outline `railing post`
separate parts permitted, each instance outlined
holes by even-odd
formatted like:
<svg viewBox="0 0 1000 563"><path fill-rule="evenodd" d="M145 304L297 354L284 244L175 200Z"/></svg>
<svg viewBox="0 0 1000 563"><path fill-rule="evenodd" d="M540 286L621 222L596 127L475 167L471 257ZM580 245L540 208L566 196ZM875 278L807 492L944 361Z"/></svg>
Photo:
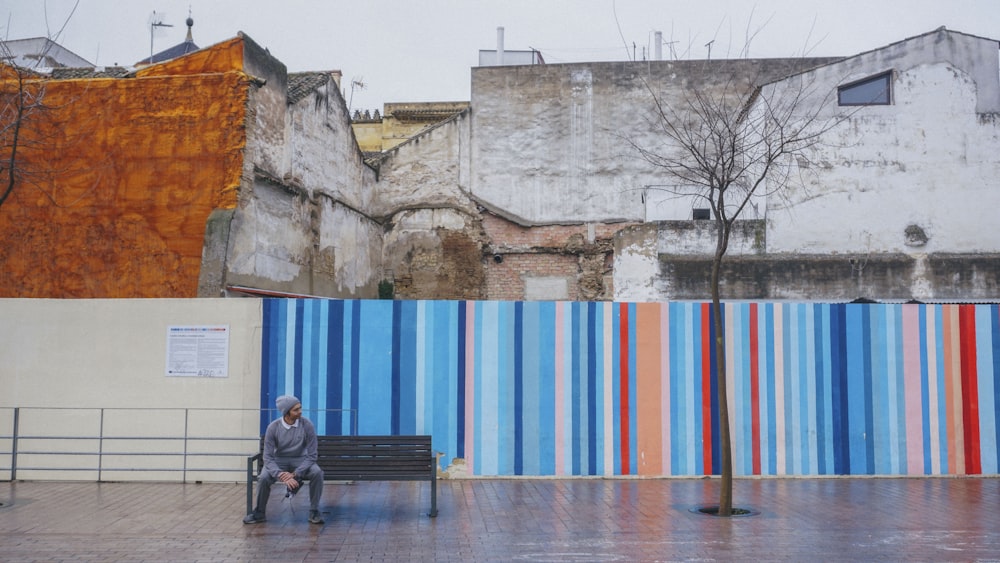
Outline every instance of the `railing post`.
<svg viewBox="0 0 1000 563"><path fill-rule="evenodd" d="M186 475L187 469L188 445L189 425L189 408L185 408L184 413L185 413L184 426L183 455L182 483L186 483L187 481Z"/></svg>
<svg viewBox="0 0 1000 563"><path fill-rule="evenodd" d="M16 481L17 461L19 426L19 407L15 407L14 410L13 429L12 450L11 481Z"/></svg>
<svg viewBox="0 0 1000 563"><path fill-rule="evenodd" d="M97 481L98 483L102 482L103 456L103 441L104 437L103 434L104 410L103 406L100 410L99 435L98 468L98 477Z"/></svg>

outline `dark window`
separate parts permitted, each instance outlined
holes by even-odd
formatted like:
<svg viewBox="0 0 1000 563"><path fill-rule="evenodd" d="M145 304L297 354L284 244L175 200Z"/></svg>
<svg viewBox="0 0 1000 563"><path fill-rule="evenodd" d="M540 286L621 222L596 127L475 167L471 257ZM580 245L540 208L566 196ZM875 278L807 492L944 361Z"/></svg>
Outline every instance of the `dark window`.
<svg viewBox="0 0 1000 563"><path fill-rule="evenodd" d="M711 218L710 209L706 208L693 208L693 220L707 220Z"/></svg>
<svg viewBox="0 0 1000 563"><path fill-rule="evenodd" d="M838 103L842 106L865 105L887 105L891 103L891 93L890 89L891 77L891 72L886 72L876 76L870 77L838 88Z"/></svg>

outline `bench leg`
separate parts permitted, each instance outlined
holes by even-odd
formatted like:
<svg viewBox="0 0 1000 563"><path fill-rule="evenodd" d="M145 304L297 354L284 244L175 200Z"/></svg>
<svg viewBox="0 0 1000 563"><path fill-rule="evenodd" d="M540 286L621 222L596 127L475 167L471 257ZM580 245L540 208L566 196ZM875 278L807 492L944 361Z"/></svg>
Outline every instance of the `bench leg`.
<svg viewBox="0 0 1000 563"><path fill-rule="evenodd" d="M427 515L432 518L437 516L436 490L436 475L431 480L431 510Z"/></svg>

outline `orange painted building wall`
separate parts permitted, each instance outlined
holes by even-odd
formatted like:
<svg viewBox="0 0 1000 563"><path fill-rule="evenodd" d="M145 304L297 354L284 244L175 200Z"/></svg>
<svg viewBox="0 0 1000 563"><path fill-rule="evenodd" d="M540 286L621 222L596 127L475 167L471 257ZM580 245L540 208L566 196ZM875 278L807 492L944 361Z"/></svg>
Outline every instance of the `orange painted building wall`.
<svg viewBox="0 0 1000 563"><path fill-rule="evenodd" d="M11 196L0 209L0 297L107 298L196 297L206 222L213 209L236 207L246 143L246 115L251 86L249 77L241 71L243 43L239 37L182 59L142 70L129 78L45 80L44 109L25 122L16 167L20 176ZM9 92L13 83L4 80L0 87Z"/></svg>

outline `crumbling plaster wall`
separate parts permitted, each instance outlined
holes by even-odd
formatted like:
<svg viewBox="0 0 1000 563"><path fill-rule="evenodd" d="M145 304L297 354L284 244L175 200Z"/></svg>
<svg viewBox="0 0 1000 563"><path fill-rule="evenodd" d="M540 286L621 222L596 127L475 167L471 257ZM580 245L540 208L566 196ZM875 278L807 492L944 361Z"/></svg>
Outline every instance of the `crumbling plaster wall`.
<svg viewBox="0 0 1000 563"><path fill-rule="evenodd" d="M774 59L764 60L661 61L540 65L508 67L479 67L472 70L472 121L470 193L480 201L522 225L639 221L646 219L644 187L664 185L664 174L647 163L630 144L668 151L656 130L653 94L676 103L694 88L707 93L729 91L733 96L749 91L750 85L801 70L832 59ZM690 201L683 212L677 219L690 219Z"/></svg>
<svg viewBox="0 0 1000 563"><path fill-rule="evenodd" d="M842 119L791 175L805 181L789 184L782 197L768 199L767 253L850 254L866 259L885 253L899 253L916 257L937 253L990 253L1000 250L1000 233L992 228L1000 202L997 180L1000 176L1000 128L996 119L1000 110L1000 79L997 42L952 32L939 30L816 69L800 77L814 90L834 95L819 116L823 119ZM891 70L892 104L862 107L838 107L835 98L837 86ZM768 87L778 92L795 87L790 79Z"/></svg>
<svg viewBox="0 0 1000 563"><path fill-rule="evenodd" d="M484 299L484 252L487 242L482 226L479 208L467 193L469 125L468 111L464 111L385 153L378 162L378 198L373 209L385 220L384 244L382 248L383 276L394 284L395 297L405 299Z"/></svg>
<svg viewBox="0 0 1000 563"><path fill-rule="evenodd" d="M228 244L225 284L298 294L351 298L375 298L381 269L382 224L373 214L375 172L365 165L350 125L348 110L333 76L301 100L288 104L287 81L283 66L256 63L258 67L270 68L281 76L273 82L284 89L279 97L270 87L271 79L261 84L252 97L247 152L255 157L244 169L244 180L239 205L233 216Z"/></svg>

